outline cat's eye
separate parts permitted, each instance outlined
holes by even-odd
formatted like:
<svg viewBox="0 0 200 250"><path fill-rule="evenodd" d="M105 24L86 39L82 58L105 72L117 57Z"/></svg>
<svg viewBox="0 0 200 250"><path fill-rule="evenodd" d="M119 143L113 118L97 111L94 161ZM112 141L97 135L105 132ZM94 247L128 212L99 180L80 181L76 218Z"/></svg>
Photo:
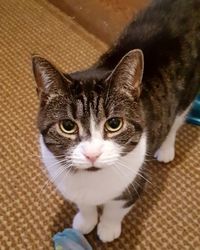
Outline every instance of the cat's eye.
<svg viewBox="0 0 200 250"><path fill-rule="evenodd" d="M113 133L118 131L122 128L123 124L123 119L118 117L114 117L109 119L108 119L105 124L105 127L106 131Z"/></svg>
<svg viewBox="0 0 200 250"><path fill-rule="evenodd" d="M63 133L68 134L73 134L77 132L78 128L77 124L71 120L69 119L64 120L60 121L59 126L60 129Z"/></svg>

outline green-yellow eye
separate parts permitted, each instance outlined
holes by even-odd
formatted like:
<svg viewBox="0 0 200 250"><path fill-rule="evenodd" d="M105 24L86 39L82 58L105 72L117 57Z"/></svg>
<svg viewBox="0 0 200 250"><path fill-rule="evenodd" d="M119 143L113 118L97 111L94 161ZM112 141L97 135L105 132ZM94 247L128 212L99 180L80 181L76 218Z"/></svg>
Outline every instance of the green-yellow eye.
<svg viewBox="0 0 200 250"><path fill-rule="evenodd" d="M120 130L122 128L123 124L123 120L122 118L114 117L109 119L108 119L105 124L105 127L106 131L110 132L113 133L111 132L116 132Z"/></svg>
<svg viewBox="0 0 200 250"><path fill-rule="evenodd" d="M59 126L60 129L63 133L68 134L73 134L77 132L78 128L77 124L71 120L69 119L64 120L60 121Z"/></svg>

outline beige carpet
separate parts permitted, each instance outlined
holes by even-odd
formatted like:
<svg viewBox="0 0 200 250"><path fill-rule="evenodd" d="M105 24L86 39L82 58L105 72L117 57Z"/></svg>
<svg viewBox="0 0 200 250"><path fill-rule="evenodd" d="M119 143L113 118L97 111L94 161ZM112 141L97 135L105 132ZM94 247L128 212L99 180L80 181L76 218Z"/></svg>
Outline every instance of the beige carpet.
<svg viewBox="0 0 200 250"><path fill-rule="evenodd" d="M72 218L75 213L74 207L63 199L48 182L38 157L37 142L36 116L38 103L31 71L30 55L33 51L49 58L65 71L70 71L84 67L90 64L105 50L105 46L86 32L69 18L49 4L42 0L0 0L0 203L0 250L53 249L51 238L53 234L71 225ZM177 153L175 161L171 164L165 165L154 162L149 163L150 178L151 182L131 213L126 218L123 224L123 231L120 239L108 244L103 244L96 238L96 232L89 235L88 239L94 249L116 250L120 249L145 249L168 250L175 249L180 250L187 249L195 250L200 249L200 127L186 125L180 132L177 141Z"/></svg>

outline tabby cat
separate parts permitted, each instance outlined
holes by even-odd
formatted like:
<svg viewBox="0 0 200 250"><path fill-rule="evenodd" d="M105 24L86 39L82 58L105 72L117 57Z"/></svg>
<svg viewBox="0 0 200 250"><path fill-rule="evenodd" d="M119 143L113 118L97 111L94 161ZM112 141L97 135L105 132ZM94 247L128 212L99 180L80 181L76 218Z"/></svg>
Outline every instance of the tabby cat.
<svg viewBox="0 0 200 250"><path fill-rule="evenodd" d="M61 72L45 59L38 56L33 56L33 70L37 86L40 103L38 118L38 126L41 134L40 138L41 152L44 163L50 175L58 189L65 198L75 203L79 210L73 221L73 228L77 229L84 234L91 232L97 224L97 233L100 239L104 242L112 241L120 236L122 219L130 210L144 186L146 179L142 172L145 168L144 163L147 154L154 155L157 160L166 163L173 160L175 155L174 147L176 133L183 122L200 87L200 0L154 0L145 10L140 13L134 21L130 23L114 45L92 66L84 71L67 74ZM97 205L104 208L98 224ZM136 181L140 185L135 185Z"/></svg>

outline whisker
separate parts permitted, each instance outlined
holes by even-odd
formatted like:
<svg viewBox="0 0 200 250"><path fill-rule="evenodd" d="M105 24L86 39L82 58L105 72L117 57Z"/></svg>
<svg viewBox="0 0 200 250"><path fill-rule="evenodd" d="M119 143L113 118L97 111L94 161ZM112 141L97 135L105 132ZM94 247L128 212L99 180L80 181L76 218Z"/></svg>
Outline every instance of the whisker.
<svg viewBox="0 0 200 250"><path fill-rule="evenodd" d="M47 175L48 169L53 168L55 168L57 165L58 167L59 168L63 166L59 163L61 162L55 162L57 163L51 164L48 168L44 167L39 168L43 171L36 172L38 173L32 177L32 179L33 181L37 179L39 177L43 176L44 172L46 176ZM49 179L49 176L48 177Z"/></svg>
<svg viewBox="0 0 200 250"><path fill-rule="evenodd" d="M125 173L121 171L121 170L117 165L117 168L121 175L122 175L126 178L127 178L127 174L126 176ZM132 182L128 185L131 185L134 189L140 199L140 196L137 190ZM131 197L132 195L132 194L129 188L130 187L127 187L129 190Z"/></svg>
<svg viewBox="0 0 200 250"><path fill-rule="evenodd" d="M40 197L44 192L45 190L50 184L50 183L54 183L57 178L63 173L64 169L65 168L61 168L56 174L56 175L48 179L47 180L41 188L41 189L38 195L38 201Z"/></svg>
<svg viewBox="0 0 200 250"><path fill-rule="evenodd" d="M52 164L48 166L48 168L46 168L46 167L42 168L44 174L44 170L45 172L45 176L47 174L48 170L52 169L53 168L57 168L58 169L63 167L63 163L65 163L64 159L63 161L60 161ZM37 179L39 175L40 176L41 176L41 172L37 173L35 176L34 174L33 180ZM66 165L65 167L68 168L66 167L70 167ZM48 177L49 179L49 174Z"/></svg>
<svg viewBox="0 0 200 250"><path fill-rule="evenodd" d="M70 166L68 170L67 168L66 175L69 175L72 171L72 166Z"/></svg>
<svg viewBox="0 0 200 250"><path fill-rule="evenodd" d="M34 154L30 152L26 152L28 151L25 152L28 157L36 157L41 158L41 154ZM61 155L53 156L51 157L50 155L50 158L55 158L53 157L59 158L67 156L64 154ZM48 157L49 159L49 156Z"/></svg>
<svg viewBox="0 0 200 250"><path fill-rule="evenodd" d="M43 194L46 189L49 185L50 183L54 183L57 178L59 178L59 176L61 176L65 171L66 173L70 172L71 168L71 167L62 166L62 168L55 174L56 175L52 177L47 180L41 189L41 191L39 192L37 201L39 201L41 194ZM49 198L48 197L52 194L51 193L50 191L46 197L45 195L45 200Z"/></svg>
<svg viewBox="0 0 200 250"><path fill-rule="evenodd" d="M151 152L150 151L146 151L145 154L145 161L147 156L149 158L151 158L146 161L150 161L152 161L150 160L154 158ZM131 152L126 150L127 149L122 149L121 153L124 153L127 154Z"/></svg>
<svg viewBox="0 0 200 250"><path fill-rule="evenodd" d="M116 172L120 177L121 179L121 174L118 167L116 169L114 166L113 170L114 168L114 172L115 170ZM132 195L131 191L128 185L127 188L127 189L130 195L131 197ZM120 173L117 172L118 170L119 172Z"/></svg>
<svg viewBox="0 0 200 250"><path fill-rule="evenodd" d="M47 169L49 169L56 166L63 166L61 165L67 161L63 159L63 160L55 162L52 164L48 165Z"/></svg>
<svg viewBox="0 0 200 250"><path fill-rule="evenodd" d="M149 183L152 184L149 180L142 175L140 171L137 172L123 164L120 160L117 164L119 164L123 167L124 167L133 173L140 176L142 178Z"/></svg>
<svg viewBox="0 0 200 250"><path fill-rule="evenodd" d="M55 175L55 176L49 178L49 181L48 179L42 188L42 191L46 186L47 185L51 182L52 183L54 183L57 178L66 170L67 170L72 166L68 165L70 166L64 166L66 165L60 167L60 168Z"/></svg>

